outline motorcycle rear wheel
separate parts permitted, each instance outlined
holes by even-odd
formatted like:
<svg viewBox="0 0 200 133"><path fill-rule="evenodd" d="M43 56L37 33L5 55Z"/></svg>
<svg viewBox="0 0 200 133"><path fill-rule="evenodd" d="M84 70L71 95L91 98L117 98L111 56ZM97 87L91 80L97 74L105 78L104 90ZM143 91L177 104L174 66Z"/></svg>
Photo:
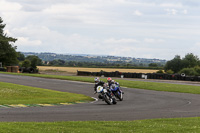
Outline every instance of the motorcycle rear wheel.
<svg viewBox="0 0 200 133"><path fill-rule="evenodd" d="M116 104L117 104L117 102L115 98L112 98L113 102L111 103Z"/></svg>

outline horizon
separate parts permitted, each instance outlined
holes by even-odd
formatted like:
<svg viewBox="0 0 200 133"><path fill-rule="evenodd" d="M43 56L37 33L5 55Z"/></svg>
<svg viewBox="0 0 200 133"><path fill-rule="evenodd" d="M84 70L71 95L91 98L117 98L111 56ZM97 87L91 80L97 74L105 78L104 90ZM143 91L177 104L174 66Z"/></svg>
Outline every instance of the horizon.
<svg viewBox="0 0 200 133"><path fill-rule="evenodd" d="M150 59L162 60L169 61L165 59L151 58L147 58L133 57L118 56L112 55L101 55L87 54L76 54L64 53L60 53L46 52L25 52L19 51L17 52L25 53L29 53L42 54L46 54L44 53L51 54L65 55L69 55L82 56L87 56L85 55L90 56L98 56L96 57L100 56L105 57L109 56L112 57L112 56L115 57L121 57L128 58L143 59L147 59L152 60Z"/></svg>

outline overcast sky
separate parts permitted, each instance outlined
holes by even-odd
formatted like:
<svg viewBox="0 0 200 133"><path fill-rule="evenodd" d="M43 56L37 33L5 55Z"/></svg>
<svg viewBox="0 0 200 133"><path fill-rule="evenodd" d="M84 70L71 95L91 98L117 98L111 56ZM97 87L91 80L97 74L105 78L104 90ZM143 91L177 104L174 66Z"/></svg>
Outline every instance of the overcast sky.
<svg viewBox="0 0 200 133"><path fill-rule="evenodd" d="M84 54L107 55L123 56L141 58L154 58L171 60L176 55L183 57L188 53L193 53L199 57L200 57L200 0L0 0L0 15L6 25L5 31L9 36L17 38L19 40L13 45L17 46L17 51L28 52L50 52L66 54Z"/></svg>

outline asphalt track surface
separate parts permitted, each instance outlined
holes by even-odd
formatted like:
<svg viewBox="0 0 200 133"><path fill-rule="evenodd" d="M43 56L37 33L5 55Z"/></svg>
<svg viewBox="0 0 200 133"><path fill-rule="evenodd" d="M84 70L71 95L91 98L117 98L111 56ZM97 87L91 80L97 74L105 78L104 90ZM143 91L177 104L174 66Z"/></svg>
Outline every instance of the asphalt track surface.
<svg viewBox="0 0 200 133"><path fill-rule="evenodd" d="M0 121L25 121L23 122L32 121L79 121L96 120L115 121L138 120L142 119L163 118L190 117L195 117L200 116L200 95L180 93L166 92L145 90L141 89L123 88L124 93L125 92L123 101L118 101L117 105L108 105L104 102L100 100L95 102L89 103L83 103L72 105L67 105L47 107L38 107L16 108L0 108ZM78 82L64 80L50 79L22 76L0 74L0 82L7 82L24 85L37 87L59 91L77 93L86 95L92 97L96 97L98 96L93 94L93 84Z"/></svg>

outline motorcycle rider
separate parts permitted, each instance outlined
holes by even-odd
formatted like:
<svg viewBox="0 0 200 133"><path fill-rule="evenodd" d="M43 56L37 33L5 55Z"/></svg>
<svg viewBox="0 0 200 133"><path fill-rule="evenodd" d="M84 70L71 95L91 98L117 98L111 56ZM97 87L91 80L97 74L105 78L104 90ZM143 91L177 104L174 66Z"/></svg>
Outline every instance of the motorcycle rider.
<svg viewBox="0 0 200 133"><path fill-rule="evenodd" d="M111 80L113 79L109 77L108 79L107 77L108 85L110 90L116 88L116 86L123 95L124 93L120 88L120 87L119 83L114 81L115 80Z"/></svg>
<svg viewBox="0 0 200 133"><path fill-rule="evenodd" d="M98 92L97 91L97 87L100 86L104 86L105 82L102 81L98 78L100 77L95 77L94 79L95 83L94 90L95 92L94 93Z"/></svg>
<svg viewBox="0 0 200 133"><path fill-rule="evenodd" d="M105 87L109 93L108 92L110 99L112 97L110 93L111 93L110 89L108 88L107 87L105 82L100 80L99 77L97 77L93 80L95 81L94 92L95 90L94 94L98 93L97 92L97 87L100 86ZM101 95L99 95L98 98L101 99L102 99Z"/></svg>
<svg viewBox="0 0 200 133"><path fill-rule="evenodd" d="M94 78L95 83L94 90L94 94L98 93L97 92L97 87L100 86L105 87L105 82L102 81L98 78L100 77L95 77L97 78ZM98 95L99 100L100 99L103 99L101 95Z"/></svg>
<svg viewBox="0 0 200 133"><path fill-rule="evenodd" d="M107 80L109 89L111 87L112 83L112 78L108 77Z"/></svg>

